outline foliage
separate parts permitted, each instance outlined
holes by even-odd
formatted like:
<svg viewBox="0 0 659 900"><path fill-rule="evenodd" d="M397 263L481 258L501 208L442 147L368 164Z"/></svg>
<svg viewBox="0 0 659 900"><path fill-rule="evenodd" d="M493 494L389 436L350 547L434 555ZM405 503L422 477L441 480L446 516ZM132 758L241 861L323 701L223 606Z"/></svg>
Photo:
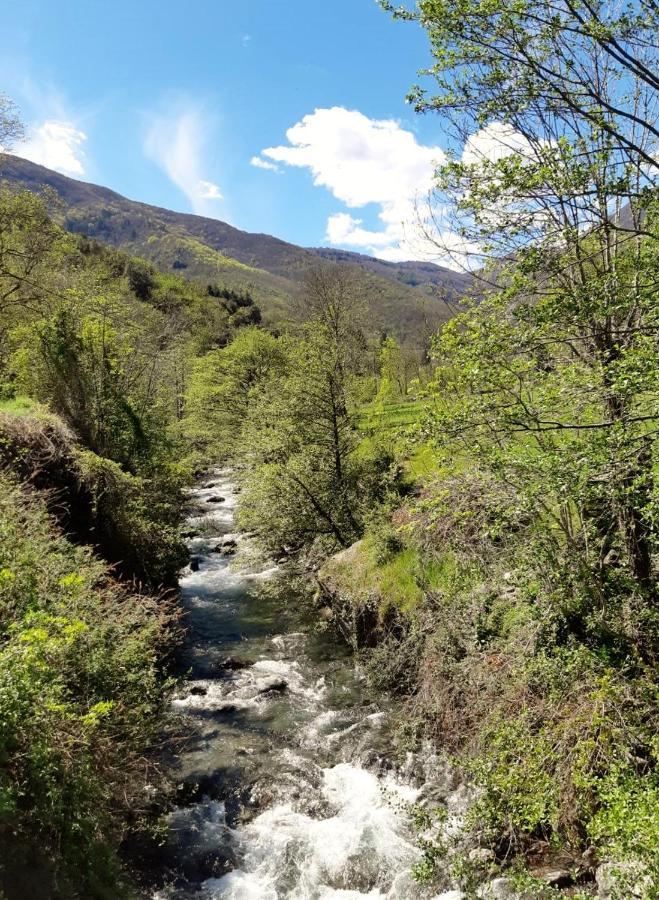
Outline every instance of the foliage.
<svg viewBox="0 0 659 900"><path fill-rule="evenodd" d="M656 509L658 348L656 160L650 158L656 134L656 47L652 41L657 12L645 3L449 3L421 0L415 12L397 10L397 15L422 22L430 38L436 92L413 94L419 109L438 111L455 146L446 163L438 168L434 211L451 209L462 255L497 261L479 275L483 294L438 334L433 349L435 372L426 388L426 424L398 434L397 450L409 458L414 439L432 448L430 471L424 472L419 496L394 513L418 567L434 573L407 622L422 639L410 652L404 627L371 655L377 669L402 671L398 654L419 653L413 681L406 681L410 721L426 718L427 731L455 753L480 790L469 823L502 864L516 856L549 860L560 848L586 878L598 862L619 863L618 896L657 896L657 770L658 541ZM423 864L432 871L436 847L429 846Z"/></svg>
<svg viewBox="0 0 659 900"><path fill-rule="evenodd" d="M359 327L358 305L352 282L335 270L319 270L308 286L312 319L305 324L299 338L289 341L285 371L277 377L270 378L249 408L245 434L253 474L247 480L240 521L261 534L270 546L299 548L321 539L327 549L348 546L361 535L365 511L384 496L392 480L391 457L386 447L373 444L369 453L361 453L355 418L357 388L362 362L363 335Z"/></svg>
<svg viewBox="0 0 659 900"><path fill-rule="evenodd" d="M188 556L180 534L185 485L190 477L181 429L187 380L197 356L226 343L243 321L258 319L258 311L247 295L236 296L154 271L147 263L83 238L68 236L52 220L53 198L0 190L0 670L0 881L10 894L34 860L46 891L59 889L63 896L116 896L124 892L116 853L127 826L144 810L147 784L155 776L154 745L163 718L168 687L165 665L178 633L169 595L137 595L138 584L157 592L173 586ZM131 582L131 590L114 580L89 547L114 565L113 576ZM53 531L55 521L68 539Z"/></svg>
<svg viewBox="0 0 659 900"><path fill-rule="evenodd" d="M121 810L138 811L143 801L145 781L151 776L143 754L154 738L166 690L159 664L171 639L171 612L167 605L147 597L133 596L109 580L106 570L86 548L76 548L53 531L41 500L29 497L5 476L0 474L0 836L3 864L11 869L11 846L28 840L37 844L63 874L74 873L77 889L83 892L96 880L117 879L116 862L112 854L122 835Z"/></svg>
<svg viewBox="0 0 659 900"><path fill-rule="evenodd" d="M266 332L252 326L240 331L227 347L212 351L197 360L192 371L187 392L184 428L186 436L198 453L227 456L235 449L240 450L243 442L243 432L250 404L268 378L282 372L286 363L287 353L285 344Z"/></svg>

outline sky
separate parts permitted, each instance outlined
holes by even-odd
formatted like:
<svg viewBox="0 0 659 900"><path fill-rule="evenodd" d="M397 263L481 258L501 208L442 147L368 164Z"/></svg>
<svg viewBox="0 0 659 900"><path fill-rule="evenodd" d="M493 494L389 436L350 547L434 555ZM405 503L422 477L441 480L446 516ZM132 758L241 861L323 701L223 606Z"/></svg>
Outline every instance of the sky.
<svg viewBox="0 0 659 900"><path fill-rule="evenodd" d="M12 151L75 178L105 185L134 200L220 219L248 231L269 233L303 246L335 246L394 260L418 258L447 262L436 249L422 246L415 232L415 206L428 194L435 164L442 160L446 142L438 116L416 114L404 97L430 59L427 37L418 24L392 21L374 0L187 0L4 0L0 44L0 90L16 101L26 128L26 140Z"/></svg>

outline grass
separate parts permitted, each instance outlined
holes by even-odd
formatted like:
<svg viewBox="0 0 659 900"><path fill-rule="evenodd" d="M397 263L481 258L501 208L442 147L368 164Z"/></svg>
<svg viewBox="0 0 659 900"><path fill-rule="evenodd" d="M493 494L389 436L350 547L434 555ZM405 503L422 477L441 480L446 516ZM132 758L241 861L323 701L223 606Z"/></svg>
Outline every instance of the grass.
<svg viewBox="0 0 659 900"><path fill-rule="evenodd" d="M369 403L358 412L357 426L364 436L364 443L382 437L393 441L396 453L409 476L415 481L422 481L437 472L441 462L436 451L429 441L412 440L408 430L422 424L433 403L431 399L410 399L384 404Z"/></svg>
<svg viewBox="0 0 659 900"><path fill-rule="evenodd" d="M421 584L426 578L418 553L415 549L405 548L391 555L384 561L379 561L374 537L370 535L344 553L329 560L322 574L342 593L352 598L354 603L358 605L376 595L381 616L393 607L404 613L410 613L423 598Z"/></svg>
<svg viewBox="0 0 659 900"><path fill-rule="evenodd" d="M372 403L364 407L359 413L358 424L359 429L365 432L383 431L405 427L419 424L430 407L432 401L426 399L420 400L409 399L394 403L382 404Z"/></svg>
<svg viewBox="0 0 659 900"><path fill-rule="evenodd" d="M18 416L29 415L34 415L42 410L41 404L27 397L19 395L10 399L0 400L0 412L10 415Z"/></svg>

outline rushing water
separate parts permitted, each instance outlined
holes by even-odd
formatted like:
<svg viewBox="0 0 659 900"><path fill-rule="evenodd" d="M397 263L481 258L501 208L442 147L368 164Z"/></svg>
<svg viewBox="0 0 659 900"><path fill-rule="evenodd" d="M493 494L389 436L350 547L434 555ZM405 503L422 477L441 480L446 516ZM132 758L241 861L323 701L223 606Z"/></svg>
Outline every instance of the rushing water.
<svg viewBox="0 0 659 900"><path fill-rule="evenodd" d="M304 605L276 566L259 558L247 537L234 533L237 493L229 472L220 472L192 492L189 523L192 567L181 579L182 600L187 612L189 631L186 665L191 675L173 705L189 724L190 737L177 760L180 802L168 819L168 833L158 859L160 888L152 896L161 900L328 900L332 898L387 898L405 900L430 896L414 883L409 871L420 854L409 821L409 806L421 797L429 772L395 770L390 760L387 710L370 702L346 649L327 632L320 634L306 619ZM448 798L458 812L460 792Z"/></svg>

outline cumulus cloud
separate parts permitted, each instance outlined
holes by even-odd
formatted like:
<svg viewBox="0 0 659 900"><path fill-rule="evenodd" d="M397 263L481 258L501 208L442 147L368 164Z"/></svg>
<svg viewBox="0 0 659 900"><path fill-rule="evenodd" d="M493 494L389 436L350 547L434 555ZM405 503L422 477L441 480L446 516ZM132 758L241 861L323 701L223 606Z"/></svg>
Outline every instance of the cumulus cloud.
<svg viewBox="0 0 659 900"><path fill-rule="evenodd" d="M259 156L253 156L250 162L252 166L277 173L281 172L280 168L274 163L263 159Z"/></svg>
<svg viewBox="0 0 659 900"><path fill-rule="evenodd" d="M145 156L159 166L186 196L194 212L201 215L211 215L213 211L213 203L223 199L221 191L217 184L203 177L204 163L203 159L207 138L207 127L200 110L191 107L179 113L151 116L143 145Z"/></svg>
<svg viewBox="0 0 659 900"><path fill-rule="evenodd" d="M420 144L412 132L403 128L398 121L371 119L359 111L335 107L315 110L289 129L286 134L288 145L265 148L256 160L309 169L315 185L327 188L334 197L350 209L360 209L373 204L377 205L381 229L364 228L363 220L344 211L330 216L327 225L327 239L330 243L359 249L390 260L438 257L438 249L422 237L419 231L417 205L422 206L432 186L435 168L446 158L441 148Z"/></svg>
<svg viewBox="0 0 659 900"><path fill-rule="evenodd" d="M427 199L433 188L435 169L447 159L441 147L421 144L413 133L394 120L373 120L357 110L335 107L315 110L286 131L287 145L265 148L251 163L263 169L283 165L307 169L312 175L314 184L325 188L351 211L376 205L380 228L366 228L364 219L344 210L329 216L325 239L331 244L354 248L391 261L414 259L431 260L457 269L467 265L469 257L478 256L478 247L442 225L442 210L429 211ZM474 162L498 159L511 153L529 153L531 147L525 139L504 123L492 123L468 139L463 150L463 162Z"/></svg>
<svg viewBox="0 0 659 900"><path fill-rule="evenodd" d="M468 164L487 162L493 162L511 155L522 155L532 158L533 150L528 140L508 124L500 122L492 122L468 138L463 150L462 161Z"/></svg>
<svg viewBox="0 0 659 900"><path fill-rule="evenodd" d="M46 120L40 125L30 130L25 141L16 148L16 152L19 156L67 175L82 176L85 171L85 156L83 146L88 137L71 122L60 120Z"/></svg>

